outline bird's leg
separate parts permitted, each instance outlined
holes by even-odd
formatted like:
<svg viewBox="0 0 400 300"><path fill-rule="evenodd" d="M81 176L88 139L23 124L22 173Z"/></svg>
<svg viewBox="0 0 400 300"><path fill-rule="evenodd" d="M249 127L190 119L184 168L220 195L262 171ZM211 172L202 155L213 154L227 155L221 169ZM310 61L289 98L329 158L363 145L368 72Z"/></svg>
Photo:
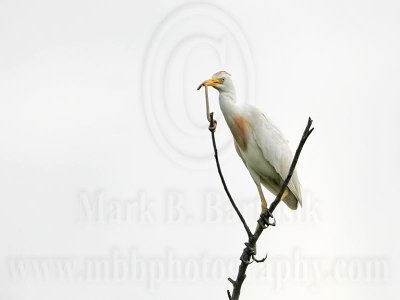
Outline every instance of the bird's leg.
<svg viewBox="0 0 400 300"><path fill-rule="evenodd" d="M261 214L260 216L263 222L264 223L259 222L259 225L264 228L265 228L271 225L271 226L275 226L276 224L275 220L271 212L269 212L267 202L264 195L262 190L261 185L257 184L257 188L260 196L261 202ZM274 219L273 220L273 222L270 221L270 218Z"/></svg>
<svg viewBox="0 0 400 300"><path fill-rule="evenodd" d="M266 211L262 213L261 212L260 218L262 221L263 222L258 221L258 223L261 227L265 229L266 228L269 226L275 226L276 224L276 222L273 215L272 214L267 208ZM269 220L272 219L272 222Z"/></svg>
<svg viewBox="0 0 400 300"><path fill-rule="evenodd" d="M281 200L282 200L287 197L287 196L289 193L288 188L286 188L281 198Z"/></svg>
<svg viewBox="0 0 400 300"><path fill-rule="evenodd" d="M261 201L261 212L264 213L267 209L267 202L264 195L260 184L257 184L257 187Z"/></svg>

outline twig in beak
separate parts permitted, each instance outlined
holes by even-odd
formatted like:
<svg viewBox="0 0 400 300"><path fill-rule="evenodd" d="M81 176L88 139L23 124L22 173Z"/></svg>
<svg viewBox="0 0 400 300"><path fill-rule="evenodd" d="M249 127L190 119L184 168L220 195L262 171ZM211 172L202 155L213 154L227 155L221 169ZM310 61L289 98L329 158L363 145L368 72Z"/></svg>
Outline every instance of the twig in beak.
<svg viewBox="0 0 400 300"><path fill-rule="evenodd" d="M198 86L197 90L201 89L202 86L204 86L205 90L206 109L206 115L207 119L210 123L210 124L215 122L216 124L216 121L212 120L210 116L209 103L208 90L208 86L203 82Z"/></svg>

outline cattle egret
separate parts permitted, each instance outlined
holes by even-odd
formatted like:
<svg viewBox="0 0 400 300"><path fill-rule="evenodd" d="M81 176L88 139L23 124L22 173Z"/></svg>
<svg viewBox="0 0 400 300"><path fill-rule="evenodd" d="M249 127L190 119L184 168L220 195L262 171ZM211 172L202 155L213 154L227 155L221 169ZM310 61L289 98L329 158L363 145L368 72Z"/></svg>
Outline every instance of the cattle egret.
<svg viewBox="0 0 400 300"><path fill-rule="evenodd" d="M275 195L279 193L280 188L288 173L293 157L287 141L283 137L281 131L256 107L246 104L240 104L236 102L236 95L234 85L232 80L230 74L225 71L221 71L214 74L211 79L204 81L201 85L211 86L219 91L219 105L228 126L233 136L236 150L250 174L256 184L261 201L261 207L262 213L266 212L268 205L261 186L262 185ZM282 201L290 208L294 210L298 208L298 203L302 204L300 184L295 170L293 175L282 197Z"/></svg>

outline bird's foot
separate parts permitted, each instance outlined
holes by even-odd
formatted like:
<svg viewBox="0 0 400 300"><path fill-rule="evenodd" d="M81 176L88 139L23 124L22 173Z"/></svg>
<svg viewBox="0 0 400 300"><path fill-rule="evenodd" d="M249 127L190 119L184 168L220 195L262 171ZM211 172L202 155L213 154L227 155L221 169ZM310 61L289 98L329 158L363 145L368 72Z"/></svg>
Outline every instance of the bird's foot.
<svg viewBox="0 0 400 300"><path fill-rule="evenodd" d="M273 216L271 212L267 209L266 209L261 213L260 218L258 221L258 224L264 229L268 227L269 226L275 226L276 224L275 218Z"/></svg>
<svg viewBox="0 0 400 300"><path fill-rule="evenodd" d="M261 259L257 259L255 256L257 253L255 244L254 246L247 242L245 243L246 247L245 250L240 258L240 260L244 263L248 265L255 261L257 263L261 263L265 261L267 257L267 256Z"/></svg>
<svg viewBox="0 0 400 300"><path fill-rule="evenodd" d="M249 258L247 258L245 257L245 253L243 253L240 258L240 259L244 264L248 265L252 263L253 262L252 259L251 255Z"/></svg>
<svg viewBox="0 0 400 300"><path fill-rule="evenodd" d="M253 254L253 258L252 256L253 260L257 263L261 263L263 262L267 259L267 255L266 253L265 257L261 258L263 259L257 259Z"/></svg>
<svg viewBox="0 0 400 300"><path fill-rule="evenodd" d="M248 265L252 263L253 262L252 259L253 257L256 253L256 247L251 245L250 243L246 242L245 245L246 247L241 257L240 256L240 260L244 263Z"/></svg>

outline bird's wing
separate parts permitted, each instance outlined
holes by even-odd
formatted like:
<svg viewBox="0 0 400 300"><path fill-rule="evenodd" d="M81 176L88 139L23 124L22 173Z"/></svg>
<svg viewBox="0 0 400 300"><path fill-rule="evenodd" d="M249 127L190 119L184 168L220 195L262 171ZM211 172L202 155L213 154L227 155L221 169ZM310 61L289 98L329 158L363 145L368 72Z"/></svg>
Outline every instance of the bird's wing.
<svg viewBox="0 0 400 300"><path fill-rule="evenodd" d="M243 157L239 147L236 142L235 140L234 142L235 148L237 153L243 162L246 167L247 167L247 164L244 158Z"/></svg>
<svg viewBox="0 0 400 300"><path fill-rule="evenodd" d="M275 169L280 176L284 180L288 174L293 157L287 140L283 136L280 130L261 112L254 108L253 108L249 119L252 120L252 127L255 140L262 152L264 157ZM296 197L301 204L302 204L300 184L297 175L296 170L293 174L288 186L290 190Z"/></svg>

